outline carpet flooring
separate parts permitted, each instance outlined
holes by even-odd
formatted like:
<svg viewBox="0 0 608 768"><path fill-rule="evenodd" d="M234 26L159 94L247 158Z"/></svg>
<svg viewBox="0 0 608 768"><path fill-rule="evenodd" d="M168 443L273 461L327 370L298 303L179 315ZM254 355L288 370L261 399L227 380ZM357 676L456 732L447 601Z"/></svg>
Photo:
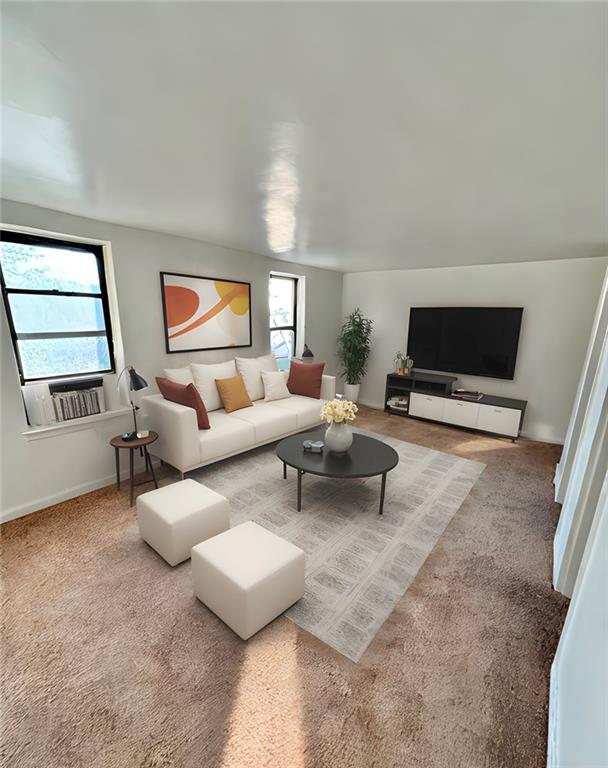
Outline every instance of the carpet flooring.
<svg viewBox="0 0 608 768"><path fill-rule="evenodd" d="M306 588L304 596L285 613L288 618L355 662L359 660L378 630L414 579L420 567L484 469L484 464L374 433L365 432L392 445L399 455L399 463L388 475L383 516L378 515L380 477L338 480L307 475L304 479L303 508L299 513L296 508L296 471L289 470L286 480L282 480L282 464L277 458L275 445L265 446L216 465L192 472L191 476L229 499L231 526L251 520L299 547L306 553Z"/></svg>
<svg viewBox="0 0 608 768"><path fill-rule="evenodd" d="M552 478L560 447L523 440L517 443L380 413L362 407L357 426L488 465L399 602L356 665L283 616L245 644L191 596L189 562L171 570L140 541L126 492L108 487L2 526L3 609L2 616L2 724L0 760L12 768L47 767L314 768L540 768L545 766L549 672L568 602L550 588L551 547L559 509L552 501Z"/></svg>

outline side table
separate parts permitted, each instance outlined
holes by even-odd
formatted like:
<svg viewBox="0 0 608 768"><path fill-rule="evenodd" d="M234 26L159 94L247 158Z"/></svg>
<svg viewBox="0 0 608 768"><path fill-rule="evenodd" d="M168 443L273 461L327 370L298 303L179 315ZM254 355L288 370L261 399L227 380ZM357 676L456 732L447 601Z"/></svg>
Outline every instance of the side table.
<svg viewBox="0 0 608 768"><path fill-rule="evenodd" d="M120 434L111 439L110 444L115 448L116 478L117 489L120 489L120 464L119 449L129 449L129 474L130 506L133 506L133 492L134 486L154 481L155 489L158 485L151 459L146 447L158 439L158 435L155 431L150 431L147 437L138 438L130 441L125 441ZM140 449L140 453L144 455L146 469L151 475L151 477L134 484L134 450Z"/></svg>

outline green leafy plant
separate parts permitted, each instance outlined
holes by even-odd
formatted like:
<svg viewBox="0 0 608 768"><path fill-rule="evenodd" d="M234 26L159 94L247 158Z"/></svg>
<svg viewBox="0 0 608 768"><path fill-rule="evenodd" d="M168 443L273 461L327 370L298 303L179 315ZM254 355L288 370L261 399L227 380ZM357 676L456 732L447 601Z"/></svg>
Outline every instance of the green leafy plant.
<svg viewBox="0 0 608 768"><path fill-rule="evenodd" d="M347 316L338 337L338 358L342 367L342 375L346 383L355 385L360 383L366 372L368 359L371 348L371 340L373 321L363 316L359 308L357 308Z"/></svg>

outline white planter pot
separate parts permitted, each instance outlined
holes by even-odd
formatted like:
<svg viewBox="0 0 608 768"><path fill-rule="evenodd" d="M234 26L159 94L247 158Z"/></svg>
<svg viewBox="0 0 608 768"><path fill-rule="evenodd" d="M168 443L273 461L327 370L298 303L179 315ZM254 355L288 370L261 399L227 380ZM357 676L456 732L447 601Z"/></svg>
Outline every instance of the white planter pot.
<svg viewBox="0 0 608 768"><path fill-rule="evenodd" d="M325 434L325 438L324 442L326 447L333 453L346 453L351 446L353 441L353 435L352 430L349 424L345 422L341 423L332 422L328 427Z"/></svg>
<svg viewBox="0 0 608 768"><path fill-rule="evenodd" d="M359 397L360 385L358 384L354 385L344 383L344 395L345 399L356 403Z"/></svg>

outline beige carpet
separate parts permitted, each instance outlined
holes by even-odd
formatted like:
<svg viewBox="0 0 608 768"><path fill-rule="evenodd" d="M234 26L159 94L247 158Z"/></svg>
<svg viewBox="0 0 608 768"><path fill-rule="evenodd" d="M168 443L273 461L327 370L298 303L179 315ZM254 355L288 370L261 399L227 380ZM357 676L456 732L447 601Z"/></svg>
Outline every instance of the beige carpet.
<svg viewBox="0 0 608 768"><path fill-rule="evenodd" d="M140 541L126 494L107 488L2 526L4 576L2 742L0 754L6 766L237 768L371 768L541 768L545 763L549 671L567 605L550 587L551 545L559 508L552 501L552 475L560 448L522 440L519 444L361 409L358 426L487 464L484 471L409 588L356 665L283 617L245 644L190 595L190 563L171 570Z"/></svg>

